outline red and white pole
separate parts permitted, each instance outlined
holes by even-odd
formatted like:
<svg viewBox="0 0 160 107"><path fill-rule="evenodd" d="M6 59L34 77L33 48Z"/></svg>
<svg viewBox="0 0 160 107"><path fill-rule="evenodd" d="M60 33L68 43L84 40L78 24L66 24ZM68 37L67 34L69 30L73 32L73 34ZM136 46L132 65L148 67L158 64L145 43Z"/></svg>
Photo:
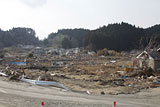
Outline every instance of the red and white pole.
<svg viewBox="0 0 160 107"><path fill-rule="evenodd" d="M113 107L116 107L116 101L113 102Z"/></svg>
<svg viewBox="0 0 160 107"><path fill-rule="evenodd" d="M41 105L41 107L44 107L44 102L42 100Z"/></svg>

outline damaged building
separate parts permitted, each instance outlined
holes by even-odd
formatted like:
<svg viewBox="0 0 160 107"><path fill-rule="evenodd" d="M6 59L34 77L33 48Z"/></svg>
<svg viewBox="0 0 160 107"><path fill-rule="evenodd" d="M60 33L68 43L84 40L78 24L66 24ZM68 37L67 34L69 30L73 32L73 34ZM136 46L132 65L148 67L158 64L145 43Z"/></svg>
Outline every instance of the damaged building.
<svg viewBox="0 0 160 107"><path fill-rule="evenodd" d="M144 51L136 57L138 59L139 67L141 68L148 67L152 68L153 71L160 71L160 49L156 49L158 50L153 50L149 52L145 51Z"/></svg>

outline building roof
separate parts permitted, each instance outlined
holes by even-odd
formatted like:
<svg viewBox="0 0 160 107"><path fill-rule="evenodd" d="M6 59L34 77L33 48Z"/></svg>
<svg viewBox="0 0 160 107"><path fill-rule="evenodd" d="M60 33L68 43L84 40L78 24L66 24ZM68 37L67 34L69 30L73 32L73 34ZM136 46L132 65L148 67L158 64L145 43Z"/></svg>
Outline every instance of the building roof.
<svg viewBox="0 0 160 107"><path fill-rule="evenodd" d="M148 54L147 51L143 51L143 52L139 54L136 58L140 58L142 55L147 54Z"/></svg>
<svg viewBox="0 0 160 107"><path fill-rule="evenodd" d="M143 51L143 52L139 54L136 58L139 58L143 56L143 55L147 55L152 58L156 60L160 60L160 51L150 51L152 52Z"/></svg>

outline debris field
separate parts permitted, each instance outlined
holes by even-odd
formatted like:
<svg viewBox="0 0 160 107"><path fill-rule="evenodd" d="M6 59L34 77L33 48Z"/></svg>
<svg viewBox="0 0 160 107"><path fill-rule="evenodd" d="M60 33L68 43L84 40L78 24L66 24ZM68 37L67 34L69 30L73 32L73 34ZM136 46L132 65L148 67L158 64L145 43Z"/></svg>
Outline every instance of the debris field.
<svg viewBox="0 0 160 107"><path fill-rule="evenodd" d="M19 48L13 47L15 48L6 48L0 51L5 55L0 58L0 75L5 77L4 81L15 81L19 82L23 75L28 79L37 80L40 76L40 80L46 81L50 81L59 82L72 91L85 93L90 94L110 94L114 95L123 94L133 94L149 88L155 88L160 86L160 71L154 72L149 67L145 69L139 67L137 63L135 65L135 61L131 60L137 56L137 54L132 54L125 52L120 53L113 51L104 49L98 52L93 52L82 49L63 49L41 48L27 49Z"/></svg>

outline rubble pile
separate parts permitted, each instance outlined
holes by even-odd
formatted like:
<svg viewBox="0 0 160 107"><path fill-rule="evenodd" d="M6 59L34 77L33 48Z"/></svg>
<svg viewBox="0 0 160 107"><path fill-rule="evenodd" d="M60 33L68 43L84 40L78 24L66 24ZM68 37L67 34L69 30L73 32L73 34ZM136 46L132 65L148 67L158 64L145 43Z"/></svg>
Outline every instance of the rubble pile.
<svg viewBox="0 0 160 107"><path fill-rule="evenodd" d="M105 49L96 53L98 54L96 56L94 52L90 52L86 50L81 51L76 49L69 50L59 49L48 49L43 49L44 52L40 51L36 51L36 54L33 49L15 49L8 49L4 53L4 57L1 58L0 71L0 76L5 76L9 80L19 81L22 77L22 75L29 79L36 80L41 76L40 80L47 81L53 81L61 83L73 91L86 92L90 94L111 94L115 95L120 94L133 94L145 89L159 87L160 85L160 72L154 72L149 66L144 69L133 65L131 59L130 55L123 55L117 52Z"/></svg>

